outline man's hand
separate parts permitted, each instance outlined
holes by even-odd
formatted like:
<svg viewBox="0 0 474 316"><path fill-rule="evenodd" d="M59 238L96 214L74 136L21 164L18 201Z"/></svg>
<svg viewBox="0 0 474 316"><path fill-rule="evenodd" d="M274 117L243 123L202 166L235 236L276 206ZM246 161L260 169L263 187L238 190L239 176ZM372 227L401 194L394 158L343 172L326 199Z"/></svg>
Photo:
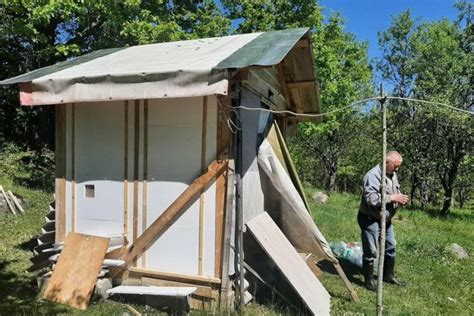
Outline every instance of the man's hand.
<svg viewBox="0 0 474 316"><path fill-rule="evenodd" d="M395 202L400 204L401 205L405 205L409 201L409 197L406 195L399 193L395 194L392 194L391 197L392 202Z"/></svg>

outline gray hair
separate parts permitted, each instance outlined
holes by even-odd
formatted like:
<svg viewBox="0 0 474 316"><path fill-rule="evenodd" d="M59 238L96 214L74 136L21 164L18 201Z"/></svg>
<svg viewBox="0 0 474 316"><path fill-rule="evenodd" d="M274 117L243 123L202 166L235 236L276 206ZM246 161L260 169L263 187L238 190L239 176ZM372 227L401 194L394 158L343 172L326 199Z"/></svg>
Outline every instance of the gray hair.
<svg viewBox="0 0 474 316"><path fill-rule="evenodd" d="M388 162L399 161L397 160L402 161L403 159L400 153L396 151L390 151L386 153L386 161Z"/></svg>

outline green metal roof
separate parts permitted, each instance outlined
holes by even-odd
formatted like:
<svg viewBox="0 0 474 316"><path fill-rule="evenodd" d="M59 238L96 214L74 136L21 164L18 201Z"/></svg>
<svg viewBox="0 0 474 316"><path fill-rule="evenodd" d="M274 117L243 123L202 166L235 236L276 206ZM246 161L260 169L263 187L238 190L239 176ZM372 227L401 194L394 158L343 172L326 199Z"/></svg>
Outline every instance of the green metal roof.
<svg viewBox="0 0 474 316"><path fill-rule="evenodd" d="M244 68L250 66L270 66L275 65L281 62L291 49L309 30L309 28L299 28L297 29L293 29L268 32L263 33L253 40L242 47L227 58L219 63L214 69Z"/></svg>

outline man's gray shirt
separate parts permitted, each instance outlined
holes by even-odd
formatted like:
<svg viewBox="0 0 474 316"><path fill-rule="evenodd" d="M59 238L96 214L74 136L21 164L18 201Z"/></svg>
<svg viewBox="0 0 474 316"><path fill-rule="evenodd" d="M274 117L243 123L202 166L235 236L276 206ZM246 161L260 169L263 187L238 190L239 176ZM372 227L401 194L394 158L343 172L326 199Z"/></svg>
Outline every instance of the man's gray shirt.
<svg viewBox="0 0 474 316"><path fill-rule="evenodd" d="M375 167L368 171L364 178L364 191L362 195L359 211L364 214L376 219L380 219L381 205L381 170L380 165L376 165ZM392 202L391 197L392 194L400 193L400 185L398 181L396 173L392 173L391 180L387 177L386 190L386 194L385 198L387 214L387 221L391 220L395 213L396 209L396 203Z"/></svg>

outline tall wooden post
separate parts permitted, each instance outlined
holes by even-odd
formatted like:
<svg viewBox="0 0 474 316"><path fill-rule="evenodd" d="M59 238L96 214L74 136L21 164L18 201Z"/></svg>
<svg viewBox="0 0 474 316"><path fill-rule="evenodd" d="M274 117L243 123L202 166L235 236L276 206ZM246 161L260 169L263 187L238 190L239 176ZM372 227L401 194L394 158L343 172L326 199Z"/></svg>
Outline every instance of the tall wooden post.
<svg viewBox="0 0 474 316"><path fill-rule="evenodd" d="M387 144L386 137L387 131L386 118L387 114L386 99L383 89L382 83L380 86L380 99L382 118L382 147L381 176L381 225L379 243L377 287L377 315L381 316L383 311L383 271L385 250L386 228L386 204L385 200L386 196L386 154Z"/></svg>
<svg viewBox="0 0 474 316"><path fill-rule="evenodd" d="M237 306L238 310L242 313L245 303L245 279L243 240L244 221L242 200L243 192L242 178L243 176L243 147L242 140L243 134L240 128L235 135L236 139L236 155L235 159L236 171L236 233L235 240L236 247L235 256L236 260L235 265L238 279L236 292L238 305Z"/></svg>

